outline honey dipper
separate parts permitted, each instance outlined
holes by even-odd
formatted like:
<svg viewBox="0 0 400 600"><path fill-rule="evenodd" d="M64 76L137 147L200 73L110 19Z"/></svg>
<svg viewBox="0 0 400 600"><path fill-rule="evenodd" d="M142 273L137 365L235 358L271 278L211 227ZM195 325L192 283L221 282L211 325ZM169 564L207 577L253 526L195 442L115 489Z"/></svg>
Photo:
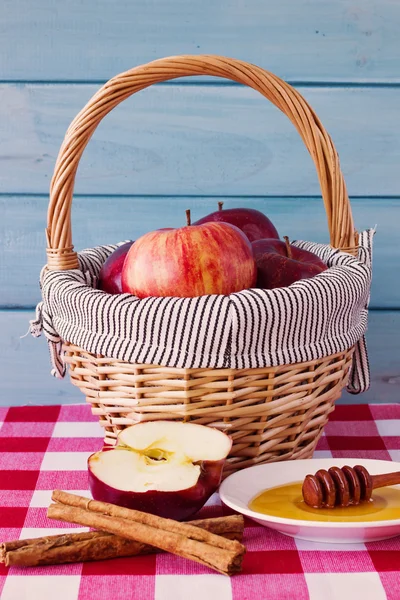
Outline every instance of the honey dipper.
<svg viewBox="0 0 400 600"><path fill-rule="evenodd" d="M400 471L384 474L374 475L370 475L366 468L360 465L353 466L355 467L345 466L341 468L334 466L327 470L322 469L318 470L314 475L306 475L302 487L302 492L305 503L314 508L333 508L336 506L346 507L350 505L357 505L363 502L370 500L373 489L400 483Z"/></svg>

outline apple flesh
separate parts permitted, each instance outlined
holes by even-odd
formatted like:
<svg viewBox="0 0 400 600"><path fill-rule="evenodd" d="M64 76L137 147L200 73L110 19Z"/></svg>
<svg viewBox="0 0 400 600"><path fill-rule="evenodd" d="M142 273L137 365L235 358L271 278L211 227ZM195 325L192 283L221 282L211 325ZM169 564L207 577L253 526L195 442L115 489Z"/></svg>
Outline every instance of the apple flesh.
<svg viewBox="0 0 400 600"><path fill-rule="evenodd" d="M221 294L226 295L253 287L256 281L256 267L250 242L241 230L231 224L210 222L203 225L188 225L184 227L170 230L156 230L140 237L130 249L124 263L122 274L122 291L133 294L140 298L155 296L195 297L210 294Z"/></svg>
<svg viewBox="0 0 400 600"><path fill-rule="evenodd" d="M299 280L312 277L326 270L327 266L316 254L289 244L288 240L284 241L273 239L263 239L252 243L253 250L257 266L257 288L270 289L281 287L286 287Z"/></svg>
<svg viewBox="0 0 400 600"><path fill-rule="evenodd" d="M97 287L105 292L112 294L118 294L122 293L122 271L124 262L129 250L134 242L130 241L118 247L106 260L103 264L98 277Z"/></svg>
<svg viewBox="0 0 400 600"><path fill-rule="evenodd" d="M279 239L279 235L275 227L269 218L260 211L249 208L240 208L222 209L223 203L219 201L219 210L212 213L195 222L194 225L199 225L211 222L222 222L231 224L239 228L246 236L250 242L261 239L268 238L275 238Z"/></svg>
<svg viewBox="0 0 400 600"><path fill-rule="evenodd" d="M225 460L229 453L232 445L231 438L219 430L197 424L167 421L154 421L134 425L121 431L118 437L117 447L92 454L88 460L89 485L94 499L176 520L185 520L193 516L206 502L217 489L220 483Z"/></svg>

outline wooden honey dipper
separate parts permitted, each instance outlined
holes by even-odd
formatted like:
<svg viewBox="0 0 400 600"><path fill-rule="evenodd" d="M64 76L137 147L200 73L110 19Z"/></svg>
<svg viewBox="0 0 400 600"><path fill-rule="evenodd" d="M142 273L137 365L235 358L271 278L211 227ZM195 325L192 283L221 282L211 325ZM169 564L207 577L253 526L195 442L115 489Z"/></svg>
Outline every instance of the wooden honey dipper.
<svg viewBox="0 0 400 600"><path fill-rule="evenodd" d="M353 467L347 466L340 468L336 466L331 467L327 471L323 469L318 470L314 475L307 475L304 480L302 488L302 492L305 503L314 508L333 508L336 506L346 507L350 505L356 505L370 500L373 489L400 483L400 471L384 474L374 475L370 475L366 468L361 465L357 465Z"/></svg>

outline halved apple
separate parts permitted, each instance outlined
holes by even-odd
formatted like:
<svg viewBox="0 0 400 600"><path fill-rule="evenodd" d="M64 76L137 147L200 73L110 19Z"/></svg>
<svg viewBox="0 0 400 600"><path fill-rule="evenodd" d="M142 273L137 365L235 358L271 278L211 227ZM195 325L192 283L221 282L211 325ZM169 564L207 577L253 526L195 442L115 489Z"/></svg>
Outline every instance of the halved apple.
<svg viewBox="0 0 400 600"><path fill-rule="evenodd" d="M136 424L123 430L119 433L117 447L92 454L88 460L89 482L93 498L99 500L177 520L185 520L194 515L206 502L217 489L220 483L224 464L232 445L231 438L217 429L197 424L168 421L154 421Z"/></svg>

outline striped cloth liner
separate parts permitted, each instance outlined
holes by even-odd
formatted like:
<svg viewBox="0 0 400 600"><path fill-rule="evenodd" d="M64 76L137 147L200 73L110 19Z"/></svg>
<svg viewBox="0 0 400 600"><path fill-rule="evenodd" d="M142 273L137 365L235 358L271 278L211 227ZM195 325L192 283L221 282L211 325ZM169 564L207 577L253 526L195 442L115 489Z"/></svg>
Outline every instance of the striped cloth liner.
<svg viewBox="0 0 400 600"><path fill-rule="evenodd" d="M359 252L357 258L326 245L297 241L293 244L318 254L329 267L326 271L310 279L301 280L286 288L245 290L228 296L212 295L193 298L153 297L140 300L130 294L110 295L94 288L102 263L118 245L101 246L79 252L80 270L50 271L44 268L41 275L42 301L37 307L36 318L30 322L32 335L37 336L43 331L48 340L54 376L64 377L65 371L60 340L65 340L89 352L128 362L184 368L255 368L309 361L340 352L356 345L348 389L351 393L359 393L369 388L369 365L364 335L366 331L372 270L372 240L375 230L371 229L359 234Z"/></svg>

